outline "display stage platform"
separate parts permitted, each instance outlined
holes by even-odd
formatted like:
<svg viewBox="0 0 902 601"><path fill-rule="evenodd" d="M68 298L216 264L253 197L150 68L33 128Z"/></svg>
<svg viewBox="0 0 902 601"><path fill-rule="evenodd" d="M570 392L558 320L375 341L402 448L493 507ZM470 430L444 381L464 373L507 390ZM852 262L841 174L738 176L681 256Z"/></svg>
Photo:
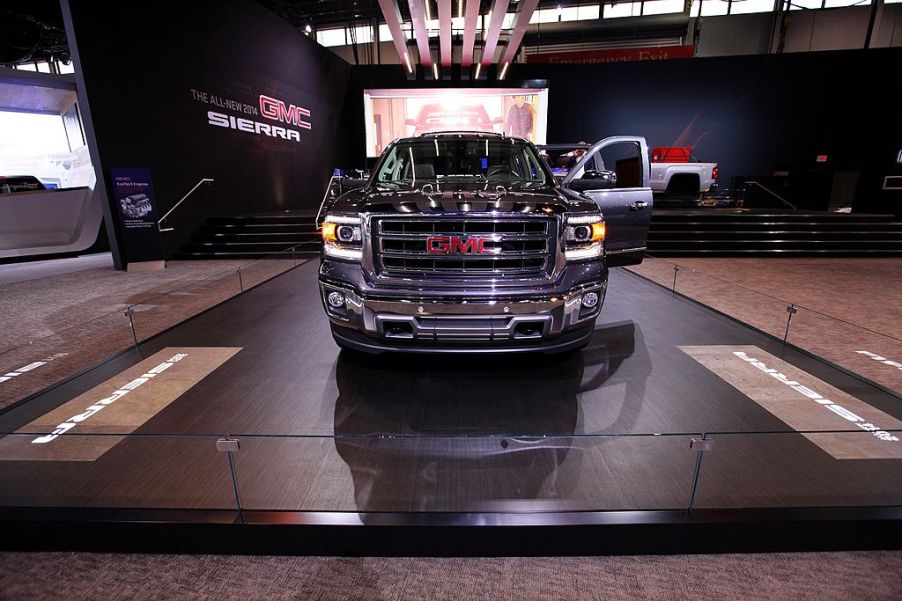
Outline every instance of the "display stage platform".
<svg viewBox="0 0 902 601"><path fill-rule="evenodd" d="M902 398L628 272L613 269L605 305L589 348L563 356L363 356L340 351L332 341L318 295L315 261L310 261L174 328L80 376L60 384L0 415L0 519L4 524L3 547L210 551L397 554L518 554L896 547L902 539Z"/></svg>

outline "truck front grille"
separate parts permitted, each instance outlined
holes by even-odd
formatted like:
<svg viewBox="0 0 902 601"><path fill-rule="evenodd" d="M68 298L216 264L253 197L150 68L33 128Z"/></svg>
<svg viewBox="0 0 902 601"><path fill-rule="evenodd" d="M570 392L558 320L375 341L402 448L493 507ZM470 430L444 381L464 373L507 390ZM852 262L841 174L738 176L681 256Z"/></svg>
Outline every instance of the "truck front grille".
<svg viewBox="0 0 902 601"><path fill-rule="evenodd" d="M374 219L372 227L376 270L380 275L428 278L452 277L469 278L538 277L547 276L554 267L555 235L554 219L545 217L465 217L464 218L422 217L402 218L390 217Z"/></svg>

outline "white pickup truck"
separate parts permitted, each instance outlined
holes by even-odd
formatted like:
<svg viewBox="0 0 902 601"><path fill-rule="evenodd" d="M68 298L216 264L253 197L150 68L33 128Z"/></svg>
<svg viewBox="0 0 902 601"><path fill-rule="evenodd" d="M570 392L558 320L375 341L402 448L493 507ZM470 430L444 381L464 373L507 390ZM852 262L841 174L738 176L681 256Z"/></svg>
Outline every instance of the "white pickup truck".
<svg viewBox="0 0 902 601"><path fill-rule="evenodd" d="M652 149L650 165L650 183L653 193L671 196L696 196L710 191L715 187L718 174L718 167L717 163L692 162L691 148L683 147L659 147Z"/></svg>

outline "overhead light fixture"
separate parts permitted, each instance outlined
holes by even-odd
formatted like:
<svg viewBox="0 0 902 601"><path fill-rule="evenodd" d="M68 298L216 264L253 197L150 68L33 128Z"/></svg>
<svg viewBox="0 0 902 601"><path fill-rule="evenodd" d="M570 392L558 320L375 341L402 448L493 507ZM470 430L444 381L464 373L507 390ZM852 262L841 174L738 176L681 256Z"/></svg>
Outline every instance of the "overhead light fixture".
<svg viewBox="0 0 902 601"><path fill-rule="evenodd" d="M464 5L463 0L458 0L458 18L462 18L464 15Z"/></svg>
<svg viewBox="0 0 902 601"><path fill-rule="evenodd" d="M481 66L481 62L478 62L476 68L475 76L474 79L478 80L480 76Z"/></svg>
<svg viewBox="0 0 902 601"><path fill-rule="evenodd" d="M488 31L490 22L491 22L492 10L489 10L483 18L483 22L484 26L483 31L483 37L485 37Z"/></svg>
<svg viewBox="0 0 902 601"><path fill-rule="evenodd" d="M438 62L433 62L433 69L434 79L437 81L439 78Z"/></svg>
<svg viewBox="0 0 902 601"><path fill-rule="evenodd" d="M312 32L312 28L310 24L307 24L305 27L305 31L308 35L309 34Z"/></svg>
<svg viewBox="0 0 902 601"><path fill-rule="evenodd" d="M404 58L408 72L412 74L413 70L410 59L409 55L406 51L404 54Z"/></svg>
<svg viewBox="0 0 902 601"><path fill-rule="evenodd" d="M505 76L510 63L509 62L505 62L498 78L499 80L503 80Z"/></svg>
<svg viewBox="0 0 902 601"><path fill-rule="evenodd" d="M427 21L431 21L432 19L430 5L430 1L428 0L424 0L426 15L426 19Z"/></svg>

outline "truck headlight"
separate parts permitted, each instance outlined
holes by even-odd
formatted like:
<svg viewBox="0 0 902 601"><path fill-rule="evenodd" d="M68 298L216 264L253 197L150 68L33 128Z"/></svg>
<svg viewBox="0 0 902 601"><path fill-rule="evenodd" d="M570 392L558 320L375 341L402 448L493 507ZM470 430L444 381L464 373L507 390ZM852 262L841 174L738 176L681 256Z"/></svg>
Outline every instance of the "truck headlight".
<svg viewBox="0 0 902 601"><path fill-rule="evenodd" d="M585 215L568 216L564 233L565 241L565 258L569 261L575 261L593 259L601 256L606 232L606 227L601 214L585 214Z"/></svg>
<svg viewBox="0 0 902 601"><path fill-rule="evenodd" d="M322 235L325 255L333 258L356 261L360 261L362 257L362 227L360 217L333 215L327 215L322 225Z"/></svg>

